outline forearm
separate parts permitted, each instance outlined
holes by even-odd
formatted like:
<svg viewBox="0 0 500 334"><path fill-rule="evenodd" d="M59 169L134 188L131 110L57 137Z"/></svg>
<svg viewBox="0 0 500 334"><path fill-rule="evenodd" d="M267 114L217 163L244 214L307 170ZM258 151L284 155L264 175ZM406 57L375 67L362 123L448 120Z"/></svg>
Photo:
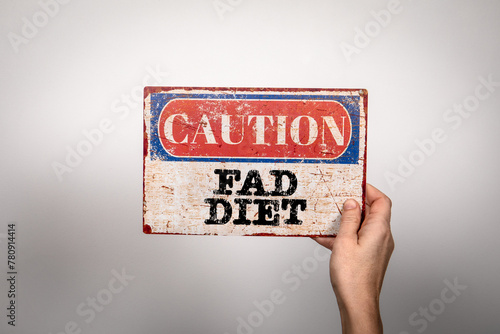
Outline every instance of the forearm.
<svg viewBox="0 0 500 334"><path fill-rule="evenodd" d="M341 299L337 298L342 324L342 334L382 334L383 332L382 319L381 321L378 298L354 300L352 300L346 303Z"/></svg>

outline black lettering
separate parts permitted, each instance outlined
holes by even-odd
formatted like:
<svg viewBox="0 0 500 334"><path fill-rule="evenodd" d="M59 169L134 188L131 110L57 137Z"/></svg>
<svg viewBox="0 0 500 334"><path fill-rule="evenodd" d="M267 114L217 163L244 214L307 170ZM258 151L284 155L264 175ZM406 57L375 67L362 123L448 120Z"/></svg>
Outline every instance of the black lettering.
<svg viewBox="0 0 500 334"><path fill-rule="evenodd" d="M261 196L268 196L268 194L264 189L262 180L260 174L258 170L250 170L248 173L244 183L241 189L241 190L236 192L237 195L250 196L250 195ZM256 191L252 193L248 190L255 187Z"/></svg>
<svg viewBox="0 0 500 334"><path fill-rule="evenodd" d="M213 191L214 194L219 195L228 195L232 194L232 191L226 188L232 188L233 186L233 176L234 174L234 179L235 181L239 181L241 177L241 174L239 170L216 169L214 171L215 174L219 175L219 189Z"/></svg>
<svg viewBox="0 0 500 334"><path fill-rule="evenodd" d="M253 224L258 225L268 225L275 226L279 225L279 214L275 214L273 217L273 210L278 212L279 208L279 200L258 199L254 199L253 203L258 205L258 219L253 221ZM266 219L268 218L273 218L270 220Z"/></svg>
<svg viewBox="0 0 500 334"><path fill-rule="evenodd" d="M271 196L288 196L292 195L296 191L298 183L297 178L295 174L288 170L271 170L270 173L271 175L275 176L275 190L271 192ZM283 190L283 176L286 176L289 180L289 185L287 190Z"/></svg>
<svg viewBox="0 0 500 334"><path fill-rule="evenodd" d="M301 211L305 211L305 210L307 206L307 201L303 199L283 199L282 202L282 209L285 210L289 207L287 206L290 205L290 215L289 219L284 219L284 224L291 224L300 225L304 222L303 221L298 219L298 212L299 206Z"/></svg>
<svg viewBox="0 0 500 334"><path fill-rule="evenodd" d="M204 221L205 224L225 224L231 219L232 213L232 206L227 200L218 198L206 198L203 202L210 204L210 218ZM218 204L222 205L224 209L224 213L221 219L217 219L217 209Z"/></svg>
<svg viewBox="0 0 500 334"><path fill-rule="evenodd" d="M247 205L252 203L252 200L248 199L241 198L237 198L233 201L237 204L239 204L239 217L232 222L236 225L250 225L251 221L247 219L246 215L247 213Z"/></svg>

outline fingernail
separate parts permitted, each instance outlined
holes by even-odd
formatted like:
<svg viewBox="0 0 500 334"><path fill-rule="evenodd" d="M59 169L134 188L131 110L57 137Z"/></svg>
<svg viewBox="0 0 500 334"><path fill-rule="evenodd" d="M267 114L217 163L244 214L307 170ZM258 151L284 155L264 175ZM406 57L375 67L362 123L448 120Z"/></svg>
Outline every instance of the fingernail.
<svg viewBox="0 0 500 334"><path fill-rule="evenodd" d="M357 202L356 201L352 199L349 199L344 202L343 210L348 210L356 208L357 204Z"/></svg>

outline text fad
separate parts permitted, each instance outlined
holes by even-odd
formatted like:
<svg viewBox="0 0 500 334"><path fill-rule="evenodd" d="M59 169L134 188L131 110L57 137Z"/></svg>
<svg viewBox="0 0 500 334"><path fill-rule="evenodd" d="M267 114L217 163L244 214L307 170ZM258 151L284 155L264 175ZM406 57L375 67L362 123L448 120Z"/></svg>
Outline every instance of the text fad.
<svg viewBox="0 0 500 334"><path fill-rule="evenodd" d="M146 87L144 105L143 227L146 234L259 235L294 236L311 236L334 235L338 232L342 203L349 198L355 198L363 208L366 171L367 91L362 89L318 89Z"/></svg>

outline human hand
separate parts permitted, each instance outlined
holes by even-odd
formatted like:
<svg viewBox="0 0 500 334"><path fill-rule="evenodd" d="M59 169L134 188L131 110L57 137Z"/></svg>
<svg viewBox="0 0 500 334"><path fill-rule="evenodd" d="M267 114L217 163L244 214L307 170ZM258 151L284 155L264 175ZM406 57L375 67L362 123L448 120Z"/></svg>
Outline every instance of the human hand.
<svg viewBox="0 0 500 334"><path fill-rule="evenodd" d="M379 309L379 298L385 273L394 247L394 241L390 230L391 200L376 188L367 183L366 192L366 206L365 219L361 225L361 209L355 200L349 199L344 204L339 232L336 237L323 237L313 238L321 245L332 250L330 262L330 274L332 286L338 301L344 334L363 333L383 333Z"/></svg>

